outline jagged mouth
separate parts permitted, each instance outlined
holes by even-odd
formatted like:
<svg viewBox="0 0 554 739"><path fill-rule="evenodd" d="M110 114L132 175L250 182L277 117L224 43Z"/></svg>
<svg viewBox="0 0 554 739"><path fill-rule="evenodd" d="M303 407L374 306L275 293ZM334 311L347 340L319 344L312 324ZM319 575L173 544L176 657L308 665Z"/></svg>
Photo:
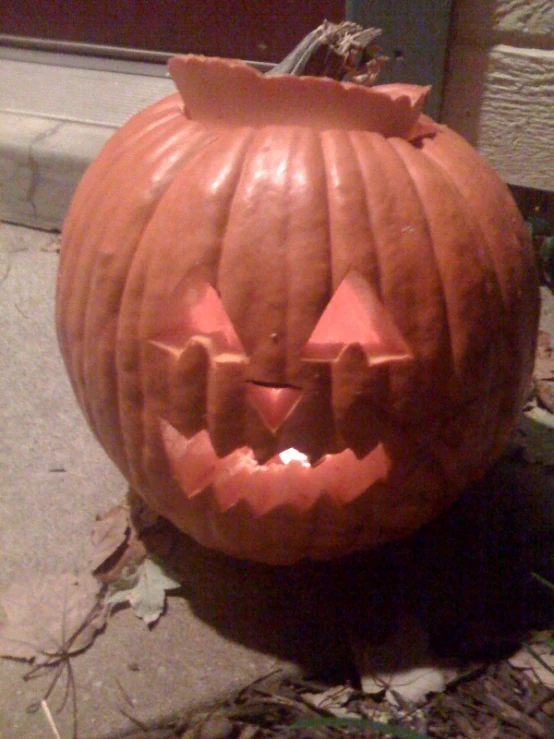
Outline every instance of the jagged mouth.
<svg viewBox="0 0 554 739"><path fill-rule="evenodd" d="M215 493L221 510L226 510L245 499L259 516L281 505L293 504L297 508L309 508L320 498L324 496L338 504L350 502L375 483L387 479L391 466L391 460L380 442L367 454L359 459L350 448L335 454L325 454L312 465L306 455L294 448L284 450L260 464L249 447L242 447L221 458L217 456L207 431L203 430L189 437L185 436L167 421L161 420L161 434L172 472L186 498L192 498L209 488Z"/></svg>

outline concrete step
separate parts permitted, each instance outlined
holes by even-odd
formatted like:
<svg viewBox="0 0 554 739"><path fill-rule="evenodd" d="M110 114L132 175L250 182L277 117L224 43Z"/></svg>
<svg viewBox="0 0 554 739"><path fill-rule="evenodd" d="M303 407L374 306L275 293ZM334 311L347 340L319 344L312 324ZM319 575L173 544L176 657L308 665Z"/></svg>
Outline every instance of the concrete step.
<svg viewBox="0 0 554 739"><path fill-rule="evenodd" d="M87 59L73 55L41 52L28 52L0 47L0 220L47 230L59 230L75 188L83 172L109 137L134 114L148 105L169 94L175 89L162 64Z"/></svg>

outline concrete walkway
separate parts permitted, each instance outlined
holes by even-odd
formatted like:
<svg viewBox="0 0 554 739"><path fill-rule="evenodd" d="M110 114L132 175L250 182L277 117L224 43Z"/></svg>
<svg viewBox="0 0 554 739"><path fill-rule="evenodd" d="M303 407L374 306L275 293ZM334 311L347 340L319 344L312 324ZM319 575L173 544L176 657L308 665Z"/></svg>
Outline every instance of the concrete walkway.
<svg viewBox="0 0 554 739"><path fill-rule="evenodd" d="M340 589L327 577L328 565L275 569L232 560L204 550L183 536L180 558L184 575L184 597L169 597L167 612L151 630L128 609L117 611L90 649L72 660L76 680L80 739L122 736L137 726L126 714L142 724L151 724L213 704L249 682L276 669L333 673L337 679L348 679L350 657L343 633L337 633L335 613ZM58 350L54 324L55 281L59 255L51 249L55 234L0 223L0 597L11 583L26 582L31 576L86 571L91 551L90 534L96 515L107 511L125 496L126 484L89 431L76 403ZM22 680L30 666L0 658L0 737L8 739L42 739L53 735L43 710L30 712L28 707L40 701L49 685L49 679ZM63 739L72 735L71 711L67 709L52 716ZM63 701L62 681L47 703L54 710Z"/></svg>
<svg viewBox="0 0 554 739"><path fill-rule="evenodd" d="M42 250L54 239L51 234L2 224L0 228L0 381L0 440L0 594L11 582L24 581L29 574L85 571L90 551L90 532L95 516L118 502L125 492L126 484L88 431L75 401L58 352L53 321L53 306L58 254ZM219 627L195 614L194 599L172 598L168 613L151 632L127 609L117 614L90 650L75 660L81 730L80 736L100 738L134 727L119 709L131 710L124 693L131 697L133 714L141 723L169 716L173 712L209 703L281 664L277 648L263 653L254 648L255 634L249 645L232 640L224 633L235 617L216 610L225 606L208 602L216 595L207 593L203 606L220 619ZM35 739L51 736L43 712L29 713L27 707L41 698L48 681L23 682L24 665L0 659L0 737L8 739ZM207 589L228 563L216 557L202 557L195 549L193 588L205 581ZM63 738L71 736L69 710L54 718ZM241 576L234 575L236 597L242 601ZM243 600L239 607L243 614L256 606ZM52 698L53 706L60 702L63 690Z"/></svg>

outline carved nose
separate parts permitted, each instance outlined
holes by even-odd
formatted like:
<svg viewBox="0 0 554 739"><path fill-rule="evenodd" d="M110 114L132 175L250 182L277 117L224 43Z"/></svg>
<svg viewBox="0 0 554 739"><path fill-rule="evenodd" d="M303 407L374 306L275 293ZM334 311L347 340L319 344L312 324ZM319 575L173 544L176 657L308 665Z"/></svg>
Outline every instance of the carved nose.
<svg viewBox="0 0 554 739"><path fill-rule="evenodd" d="M269 430L274 434L290 415L299 401L302 391L299 389L287 386L283 387L276 387L263 385L253 382L249 382L247 388L247 397L248 401L256 410Z"/></svg>

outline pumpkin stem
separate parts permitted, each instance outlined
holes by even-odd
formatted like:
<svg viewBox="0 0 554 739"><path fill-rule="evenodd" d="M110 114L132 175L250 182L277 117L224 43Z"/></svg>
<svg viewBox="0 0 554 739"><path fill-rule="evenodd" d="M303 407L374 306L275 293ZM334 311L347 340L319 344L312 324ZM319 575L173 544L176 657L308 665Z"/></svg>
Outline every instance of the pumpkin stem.
<svg viewBox="0 0 554 739"><path fill-rule="evenodd" d="M325 20L322 25L312 31L287 55L283 61L265 74L268 75L288 74L298 76L307 76L328 77L341 81L351 81L366 85L374 84L381 67L388 61L387 57L381 55L379 47L372 42L383 32L375 28L364 29L356 23L347 21L337 24Z"/></svg>

